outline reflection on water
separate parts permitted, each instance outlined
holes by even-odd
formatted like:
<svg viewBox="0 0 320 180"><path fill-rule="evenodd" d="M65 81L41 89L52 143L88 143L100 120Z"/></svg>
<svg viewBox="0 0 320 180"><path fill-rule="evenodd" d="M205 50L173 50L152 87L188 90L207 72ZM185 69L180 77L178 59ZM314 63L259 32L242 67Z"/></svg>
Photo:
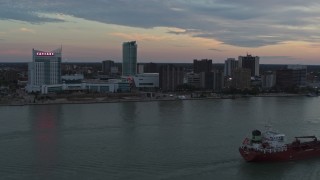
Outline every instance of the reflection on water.
<svg viewBox="0 0 320 180"><path fill-rule="evenodd" d="M157 103L158 105L158 111L159 119L160 123L175 123L177 119L178 120L183 120L184 118L185 111L184 106L184 102L182 101L167 101L169 102L163 101L161 101ZM179 117L181 118L178 118Z"/></svg>
<svg viewBox="0 0 320 180"><path fill-rule="evenodd" d="M279 179L287 180L296 179L311 179L309 180L317 179L320 172L319 165L319 159L305 159L307 160L273 163L246 163L244 162L240 164L237 175L238 179L262 179L260 180Z"/></svg>
<svg viewBox="0 0 320 180"><path fill-rule="evenodd" d="M247 179L245 178L254 179L262 179L260 180L269 179L283 179L283 175L284 177L289 170L293 168L294 164L293 162L270 163L250 163L242 162L239 167L237 175L238 175L239 179Z"/></svg>
<svg viewBox="0 0 320 180"><path fill-rule="evenodd" d="M41 178L47 179L50 178L57 163L58 157L58 145L59 141L58 132L61 121L60 118L61 110L61 106L43 106L39 107L32 107L32 110L30 111L34 117L31 122L32 126L32 130L34 134L34 142L36 165L35 167L38 174L42 176Z"/></svg>
<svg viewBox="0 0 320 180"><path fill-rule="evenodd" d="M127 123L134 123L140 112L138 112L136 107L137 105L138 104L131 102L127 102L129 103L123 103L119 104L120 109L119 110L120 116L122 117L121 119Z"/></svg>

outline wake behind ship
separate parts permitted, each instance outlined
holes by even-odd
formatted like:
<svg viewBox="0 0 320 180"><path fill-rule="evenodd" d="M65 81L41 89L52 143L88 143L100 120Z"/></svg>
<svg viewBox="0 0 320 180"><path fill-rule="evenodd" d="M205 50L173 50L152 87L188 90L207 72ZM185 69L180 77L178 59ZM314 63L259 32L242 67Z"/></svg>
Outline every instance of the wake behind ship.
<svg viewBox="0 0 320 180"><path fill-rule="evenodd" d="M246 161L251 162L273 162L282 161L297 160L315 157L320 156L320 141L314 136L305 136L295 137L295 139L292 143L286 144L285 141L285 135L274 131L268 130L262 134L259 130L254 130L252 133L252 138L245 138L242 145L239 149L240 154Z"/></svg>

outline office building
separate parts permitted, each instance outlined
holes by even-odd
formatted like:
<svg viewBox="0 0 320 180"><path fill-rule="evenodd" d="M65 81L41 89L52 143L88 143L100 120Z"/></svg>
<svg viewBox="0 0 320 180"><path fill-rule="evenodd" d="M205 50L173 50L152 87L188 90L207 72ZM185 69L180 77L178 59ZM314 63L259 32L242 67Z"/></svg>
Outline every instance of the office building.
<svg viewBox="0 0 320 180"><path fill-rule="evenodd" d="M133 76L136 74L137 70L137 45L136 41L133 41L129 42L124 42L123 45L123 54L122 71L122 75L125 76Z"/></svg>

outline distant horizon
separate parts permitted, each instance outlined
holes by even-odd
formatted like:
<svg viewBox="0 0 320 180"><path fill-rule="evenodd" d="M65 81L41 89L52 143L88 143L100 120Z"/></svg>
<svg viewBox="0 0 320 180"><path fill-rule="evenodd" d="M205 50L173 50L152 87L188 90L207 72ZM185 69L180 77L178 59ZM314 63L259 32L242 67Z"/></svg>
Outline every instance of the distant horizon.
<svg viewBox="0 0 320 180"><path fill-rule="evenodd" d="M176 64L193 64L193 62L137 62L137 64L143 63L144 64L148 63L163 64L171 64L169 63ZM258 65L298 65L315 66L320 66L320 64L288 64L290 63L286 64L271 64L261 63ZM70 62L72 61L66 62L62 61L62 63L93 63L91 64L96 63L102 63L102 61L105 61L103 60L101 61L74 61ZM23 62L19 61L11 62L5 62L7 61L1 62L0 60L0 64L4 64L17 63L30 63L28 62ZM211 64L215 65L213 64L224 64L224 62L222 63L223 62L219 63L221 62L215 63L214 62ZM120 63L120 64L123 62L114 61L114 63Z"/></svg>
<svg viewBox="0 0 320 180"><path fill-rule="evenodd" d="M260 64L302 64L302 65L307 63L311 64L311 62L309 63L310 62L302 63L305 61L297 59L296 59L289 56L259 56L259 54L253 54L249 53L249 55L256 56L260 57ZM149 62L158 63L189 63L188 61L182 59L172 60L158 59L153 60L155 61L143 60L139 61L142 63L151 63ZM85 59L79 58L68 57L64 57L63 49L62 52L62 62L77 62L81 63L82 62L100 62L100 61L96 60ZM195 59L201 60L202 59L210 59L215 63L222 63L229 58L235 58L237 61L239 56L245 56L248 54L243 54L233 57L226 57L226 58L222 60L223 59L208 58L203 57L201 58L194 58L190 59L190 64ZM5 58L0 59L0 63L20 62L23 63L32 62L32 48L30 51L30 60L6 60L4 59ZM101 61L110 60L121 63L122 60L118 61L119 60L114 60L111 58L93 58L96 59L101 59ZM46 51L40 48L33 48L35 49L46 52L50 52L51 51ZM320 65L320 60L312 64L316 65ZM13 56L12 57L8 57L5 59L12 59L15 57ZM268 61L270 62L265 62L261 63L263 61ZM138 50L138 57L139 55L139 48ZM80 60L75 60L77 59L82 59ZM283 61L280 60L283 58ZM0 57L1 58L1 54Z"/></svg>

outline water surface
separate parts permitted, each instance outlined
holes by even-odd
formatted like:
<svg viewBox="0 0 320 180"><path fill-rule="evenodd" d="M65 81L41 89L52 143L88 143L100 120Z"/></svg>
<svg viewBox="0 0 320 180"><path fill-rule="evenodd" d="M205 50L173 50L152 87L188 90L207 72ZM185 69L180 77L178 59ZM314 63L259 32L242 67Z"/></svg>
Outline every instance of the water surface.
<svg viewBox="0 0 320 180"><path fill-rule="evenodd" d="M286 134L288 142L292 140L294 136L307 135L316 135L320 138L320 113L319 108L320 98L294 97L258 97L254 98L211 100L174 101L86 104L0 107L0 142L1 146L0 179L94 179L242 179L246 180L255 179L317 179L320 174L320 159L312 159L294 162L276 163L246 163L238 153L238 148L244 137L250 135L251 130L258 128L263 128L265 124L272 124L273 128Z"/></svg>

